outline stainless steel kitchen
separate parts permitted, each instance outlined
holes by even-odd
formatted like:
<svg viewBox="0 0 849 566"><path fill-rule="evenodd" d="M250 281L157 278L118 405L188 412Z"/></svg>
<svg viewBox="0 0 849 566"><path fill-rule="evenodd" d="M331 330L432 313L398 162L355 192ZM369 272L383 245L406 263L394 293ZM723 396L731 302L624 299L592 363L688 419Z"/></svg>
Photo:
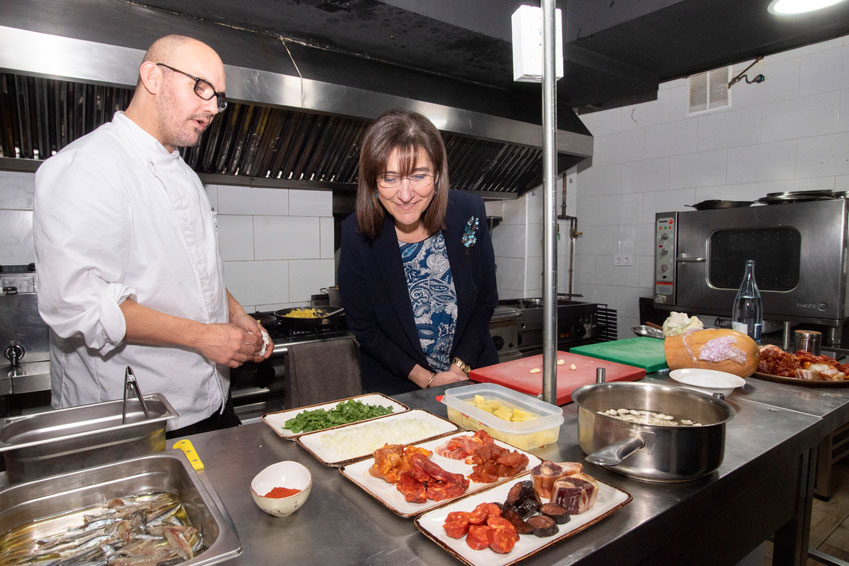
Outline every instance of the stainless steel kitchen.
<svg viewBox="0 0 849 566"><path fill-rule="evenodd" d="M0 5L0 360L0 564L264 564L675 565L849 565L849 55L849 0L646 0L620 3L589 0L260 0L238 5L221 0L37 0Z"/></svg>

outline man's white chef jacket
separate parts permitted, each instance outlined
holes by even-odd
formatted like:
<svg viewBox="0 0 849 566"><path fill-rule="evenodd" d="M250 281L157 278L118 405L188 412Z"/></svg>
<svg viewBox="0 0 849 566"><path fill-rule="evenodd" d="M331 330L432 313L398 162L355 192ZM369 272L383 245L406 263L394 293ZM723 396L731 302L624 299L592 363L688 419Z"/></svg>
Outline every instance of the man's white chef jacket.
<svg viewBox="0 0 849 566"><path fill-rule="evenodd" d="M229 370L188 349L125 344L126 323L119 305L128 297L147 307L176 316L207 323L228 322L228 309L222 264L219 257L215 217L199 178L175 151L171 153L120 111L112 121L73 143L41 165L36 174L34 213L34 233L39 313L51 329L50 351L53 407L67 407L122 398L125 367L131 366L143 394L162 393L180 415L168 423L169 431L205 419L222 406L229 388Z"/></svg>

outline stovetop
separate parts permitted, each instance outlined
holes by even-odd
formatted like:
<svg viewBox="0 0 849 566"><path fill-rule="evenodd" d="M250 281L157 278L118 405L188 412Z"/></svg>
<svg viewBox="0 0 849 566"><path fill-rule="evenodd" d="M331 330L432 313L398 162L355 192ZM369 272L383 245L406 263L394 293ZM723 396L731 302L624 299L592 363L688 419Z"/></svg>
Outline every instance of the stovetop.
<svg viewBox="0 0 849 566"><path fill-rule="evenodd" d="M264 327L268 332L274 344L274 354L284 354L289 345L309 342L347 338L353 336L347 329L344 317L340 317L337 323L309 330L295 329L288 326L286 322L269 311L253 313L256 318L263 318L256 315L267 315L275 319L270 321L262 321Z"/></svg>

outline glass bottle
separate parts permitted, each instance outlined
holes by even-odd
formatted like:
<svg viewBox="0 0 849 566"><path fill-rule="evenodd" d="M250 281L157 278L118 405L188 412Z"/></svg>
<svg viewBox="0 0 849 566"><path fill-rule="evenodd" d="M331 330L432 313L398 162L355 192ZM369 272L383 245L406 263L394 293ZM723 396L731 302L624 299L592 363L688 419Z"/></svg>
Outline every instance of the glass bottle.
<svg viewBox="0 0 849 566"><path fill-rule="evenodd" d="M744 276L734 301L732 312L732 328L751 337L755 342L760 343L763 324L763 303L755 280L755 260L746 260Z"/></svg>

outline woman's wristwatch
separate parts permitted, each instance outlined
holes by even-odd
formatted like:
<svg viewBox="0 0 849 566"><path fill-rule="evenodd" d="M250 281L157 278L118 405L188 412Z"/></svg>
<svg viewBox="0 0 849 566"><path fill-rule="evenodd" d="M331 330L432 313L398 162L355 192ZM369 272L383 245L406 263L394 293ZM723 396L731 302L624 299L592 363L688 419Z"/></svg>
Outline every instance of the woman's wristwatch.
<svg viewBox="0 0 849 566"><path fill-rule="evenodd" d="M461 369L465 375L469 375L471 369L470 365L465 363L458 357L454 357L451 364L455 365Z"/></svg>

